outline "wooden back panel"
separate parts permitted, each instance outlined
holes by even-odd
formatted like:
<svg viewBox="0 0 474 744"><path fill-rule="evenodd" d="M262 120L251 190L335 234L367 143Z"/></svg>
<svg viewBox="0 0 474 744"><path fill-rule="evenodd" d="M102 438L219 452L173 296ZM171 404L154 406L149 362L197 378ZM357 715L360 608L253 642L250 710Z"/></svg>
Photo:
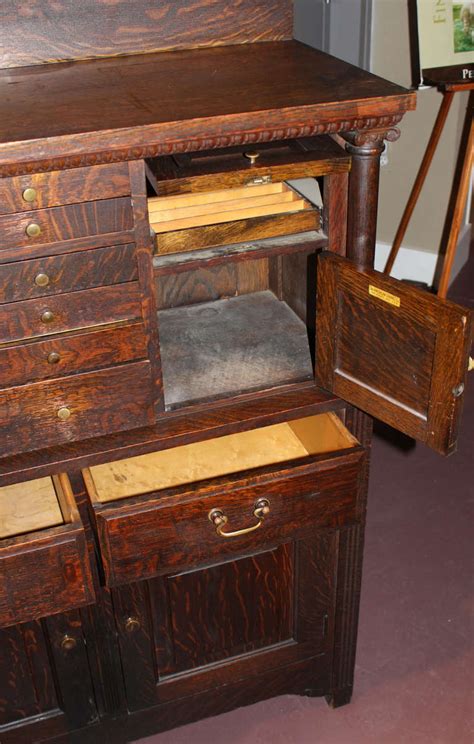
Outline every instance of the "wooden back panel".
<svg viewBox="0 0 474 744"><path fill-rule="evenodd" d="M0 68L27 66L54 62L206 46L280 40L291 38L293 21L292 0L171 0L46 0L3 0L0 4Z"/></svg>

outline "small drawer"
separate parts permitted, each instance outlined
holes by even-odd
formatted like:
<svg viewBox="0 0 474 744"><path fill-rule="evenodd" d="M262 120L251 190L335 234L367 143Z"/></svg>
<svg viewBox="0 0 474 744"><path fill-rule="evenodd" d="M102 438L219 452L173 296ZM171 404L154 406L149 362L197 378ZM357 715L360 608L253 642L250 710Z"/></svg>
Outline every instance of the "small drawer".
<svg viewBox="0 0 474 744"><path fill-rule="evenodd" d="M225 187L255 186L264 183L275 183L291 179L322 176L331 173L350 171L351 161L350 155L328 135L320 135L315 137L231 147L155 158L147 160L148 174L155 191L160 197L191 192L213 191Z"/></svg>
<svg viewBox="0 0 474 744"><path fill-rule="evenodd" d="M154 197L147 200L150 224L155 236L156 251L159 255L199 249L228 244L315 230L320 227L319 213L313 205L287 184L281 182L202 193L185 194L168 197Z"/></svg>
<svg viewBox="0 0 474 744"><path fill-rule="evenodd" d="M110 368L94 372L16 387L0 391L0 454L4 456L41 449L68 442L77 441L118 431L151 425L154 420L155 387L148 360Z"/></svg>
<svg viewBox="0 0 474 744"><path fill-rule="evenodd" d="M63 475L48 477L0 488L0 626L7 626L62 612L93 602L95 598L84 530L77 509L67 476Z"/></svg>
<svg viewBox="0 0 474 744"><path fill-rule="evenodd" d="M121 246L114 246L68 254L23 261L0 265L0 303L15 302L19 300L40 297L137 280L138 276L135 245L130 244Z"/></svg>
<svg viewBox="0 0 474 744"><path fill-rule="evenodd" d="M84 480L95 512L97 529L108 585L116 585L188 567L203 565L268 547L285 540L297 537L314 528L337 527L357 521L359 477L364 451L344 427L335 414L329 413L200 442L164 451L97 466L84 471Z"/></svg>
<svg viewBox="0 0 474 744"><path fill-rule="evenodd" d="M5 343L52 334L69 330L74 330L128 320L141 319L141 291L137 281L124 284L98 288L40 299L33 299L15 303L0 305L0 343Z"/></svg>
<svg viewBox="0 0 474 744"><path fill-rule="evenodd" d="M126 196L130 194L128 163L116 163L44 173L38 173L10 178L0 179L0 214L8 214L77 203Z"/></svg>
<svg viewBox="0 0 474 744"><path fill-rule="evenodd" d="M135 323L114 328L99 329L92 332L61 336L46 340L35 340L25 344L0 348L0 379L4 388L16 385L23 385L30 382L96 370L106 367L147 358L147 336L142 322Z"/></svg>
<svg viewBox="0 0 474 744"><path fill-rule="evenodd" d="M103 234L111 234L131 229L133 225L133 218L130 198L120 198L71 205L2 216L0 220L0 250L19 248L26 246L44 246L75 239Z"/></svg>

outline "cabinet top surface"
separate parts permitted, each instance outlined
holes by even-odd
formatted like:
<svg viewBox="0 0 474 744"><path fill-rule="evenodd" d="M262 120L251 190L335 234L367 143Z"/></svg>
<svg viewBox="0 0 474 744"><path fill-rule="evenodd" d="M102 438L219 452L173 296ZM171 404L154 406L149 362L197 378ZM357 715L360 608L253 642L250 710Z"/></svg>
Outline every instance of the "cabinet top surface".
<svg viewBox="0 0 474 744"><path fill-rule="evenodd" d="M349 119L345 128L356 128L354 121L384 116L401 118L404 112L415 107L415 95L402 88L296 41L270 42L158 53L20 68L0 71L0 90L2 114L0 121L0 164L59 156L68 156L161 143L173 151L172 143L189 141L188 149L226 145L228 140L212 140L245 132L267 131L259 140L295 136L287 128L309 126L320 122L322 128L307 134L326 132L328 122Z"/></svg>

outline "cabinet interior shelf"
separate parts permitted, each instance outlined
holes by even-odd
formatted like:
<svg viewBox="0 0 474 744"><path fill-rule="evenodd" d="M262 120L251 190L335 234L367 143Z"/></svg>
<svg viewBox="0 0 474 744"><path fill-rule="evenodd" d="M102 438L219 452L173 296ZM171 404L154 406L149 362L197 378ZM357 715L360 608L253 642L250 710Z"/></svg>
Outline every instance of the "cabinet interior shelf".
<svg viewBox="0 0 474 744"><path fill-rule="evenodd" d="M164 388L165 406L169 410L175 407L257 390L270 389L278 386L313 379L313 370L306 326L284 301L279 300L268 290L230 298L159 311L160 341Z"/></svg>

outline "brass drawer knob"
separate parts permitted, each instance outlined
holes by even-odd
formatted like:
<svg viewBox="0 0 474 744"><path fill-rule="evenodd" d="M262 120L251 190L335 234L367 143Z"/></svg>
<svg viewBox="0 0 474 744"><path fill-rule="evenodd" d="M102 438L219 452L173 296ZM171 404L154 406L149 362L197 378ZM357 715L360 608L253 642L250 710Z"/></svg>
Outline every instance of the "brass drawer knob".
<svg viewBox="0 0 474 744"><path fill-rule="evenodd" d="M57 352L52 352L51 351L47 358L47 362L51 365L54 365L59 363L60 359L60 354Z"/></svg>
<svg viewBox="0 0 474 744"><path fill-rule="evenodd" d="M260 155L260 153L255 151L250 151L252 152L245 152L243 156L249 160L251 165L255 164Z"/></svg>
<svg viewBox="0 0 474 744"><path fill-rule="evenodd" d="M49 276L45 273L42 272L38 273L34 280L35 284L39 287L45 287L49 285L50 280Z"/></svg>
<svg viewBox="0 0 474 744"><path fill-rule="evenodd" d="M57 412L57 416L61 421L65 421L69 419L71 415L71 410L67 407L65 406L60 408Z"/></svg>
<svg viewBox="0 0 474 744"><path fill-rule="evenodd" d="M270 512L270 503L268 499L264 498L260 498L254 505L253 516L258 520L257 523L249 527L234 531L224 531L224 527L228 522L228 517L219 509L212 509L208 514L208 519L212 522L216 529L216 533L221 537L225 538L238 537L253 532L261 527L265 518Z"/></svg>
<svg viewBox="0 0 474 744"><path fill-rule="evenodd" d="M30 237L38 237L41 233L41 227L36 223L30 223L26 228L26 234Z"/></svg>
<svg viewBox="0 0 474 744"><path fill-rule="evenodd" d="M75 649L77 645L77 640L73 637L67 634L65 634L61 640L60 644L62 651L69 652Z"/></svg>
<svg viewBox="0 0 474 744"><path fill-rule="evenodd" d="M137 617L128 617L125 621L124 625L125 629L128 633L133 633L140 629L141 628L141 624Z"/></svg>
<svg viewBox="0 0 474 744"><path fill-rule="evenodd" d="M29 203L31 203L35 201L37 197L37 190L32 187L28 187L23 191L22 196L23 200Z"/></svg>
<svg viewBox="0 0 474 744"><path fill-rule="evenodd" d="M50 310L46 310L42 313L41 317L41 321L44 323L51 323L55 318L54 313Z"/></svg>

